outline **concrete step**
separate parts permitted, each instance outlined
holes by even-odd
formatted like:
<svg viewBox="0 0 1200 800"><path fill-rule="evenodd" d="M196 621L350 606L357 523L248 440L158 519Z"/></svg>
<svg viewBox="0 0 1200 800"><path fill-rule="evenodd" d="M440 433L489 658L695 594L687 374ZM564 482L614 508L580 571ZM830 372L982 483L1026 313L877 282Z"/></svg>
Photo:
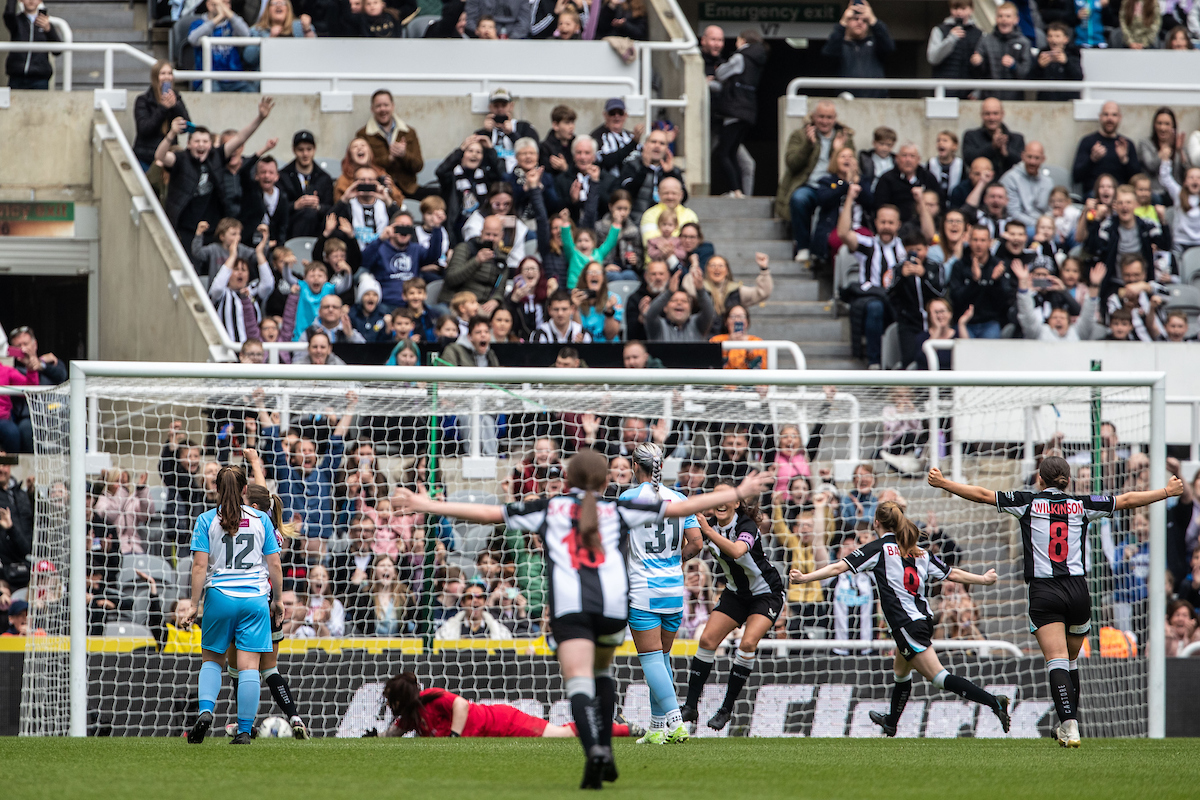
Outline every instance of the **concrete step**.
<svg viewBox="0 0 1200 800"><path fill-rule="evenodd" d="M759 240L726 238L713 239L706 234L706 239L712 243L716 253L723 256L734 264L754 264L755 252L765 252L770 258L773 266L779 267L785 262L793 263L793 274L799 273L799 267L792 262L793 248L791 240L773 239L763 239ZM702 222L702 227L707 231L706 223Z"/></svg>
<svg viewBox="0 0 1200 800"><path fill-rule="evenodd" d="M849 326L847 320L816 317L783 321L776 317L754 318L751 333L765 339L781 339L793 341L847 341L849 337Z"/></svg>
<svg viewBox="0 0 1200 800"><path fill-rule="evenodd" d="M774 198L764 197L752 197L741 199L714 197L699 197L693 196L688 199L686 206L696 212L702 221L729 217L752 218L764 218L773 216Z"/></svg>
<svg viewBox="0 0 1200 800"><path fill-rule="evenodd" d="M149 38L148 31L129 28L85 28L73 30L74 42L125 43L132 44L145 52L149 52ZM120 60L128 61L128 57L121 57Z"/></svg>
<svg viewBox="0 0 1200 800"><path fill-rule="evenodd" d="M864 362L850 357L841 358L837 357L815 356L811 357L805 352L807 370L861 371L864 367Z"/></svg>
<svg viewBox="0 0 1200 800"><path fill-rule="evenodd" d="M851 359L851 349L848 342L836 341L797 341L798 345L807 358L840 358Z"/></svg>
<svg viewBox="0 0 1200 800"><path fill-rule="evenodd" d="M831 302L818 300L808 301L778 300L773 297L753 307L753 318L756 323L761 319L833 318L833 308Z"/></svg>
<svg viewBox="0 0 1200 800"><path fill-rule="evenodd" d="M710 217L704 219L701 225L705 238L709 240L737 239L742 241L775 240L783 240L787 238L787 227L781 220L765 218L732 218Z"/></svg>
<svg viewBox="0 0 1200 800"><path fill-rule="evenodd" d="M774 277L774 287L769 299L771 301L814 301L821 300L819 284L815 281L786 277ZM752 276L734 276L745 285L754 285Z"/></svg>
<svg viewBox="0 0 1200 800"><path fill-rule="evenodd" d="M77 34L83 29L115 29L122 30L134 28L135 12L123 3L79 2L61 6L55 4L53 14L66 20L72 27L78 41Z"/></svg>

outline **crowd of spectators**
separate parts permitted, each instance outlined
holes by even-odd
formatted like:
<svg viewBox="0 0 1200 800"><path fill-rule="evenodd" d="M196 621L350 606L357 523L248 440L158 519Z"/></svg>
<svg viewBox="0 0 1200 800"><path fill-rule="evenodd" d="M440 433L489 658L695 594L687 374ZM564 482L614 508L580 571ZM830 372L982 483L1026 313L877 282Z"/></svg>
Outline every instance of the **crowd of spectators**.
<svg viewBox="0 0 1200 800"><path fill-rule="evenodd" d="M1072 166L1071 182L1083 192L1082 202L1072 202L1072 187L1056 184L1045 167L1045 147L1005 125L1003 101L993 97L981 103L980 127L967 130L961 139L949 129L938 134L936 152L925 159L913 142L897 143L897 134L885 125L874 130L870 149L856 151L851 130L838 122L835 104L822 99L788 140L774 211L791 224L797 262L813 264L831 263L841 247L854 261L834 273L840 299L850 307L852 353L874 369L926 365L921 346L928 339L1025 337L1048 342L1100 339L1127 341L1195 341L1187 311L1170 307L1170 286L1179 283L1184 252L1200 243L1200 168L1193 167L1172 108L1159 108L1147 137L1132 138L1121 130L1121 109L1111 101L1101 107L1097 131L1081 138ZM899 355L892 364L882 364L883 333L895 322Z"/></svg>

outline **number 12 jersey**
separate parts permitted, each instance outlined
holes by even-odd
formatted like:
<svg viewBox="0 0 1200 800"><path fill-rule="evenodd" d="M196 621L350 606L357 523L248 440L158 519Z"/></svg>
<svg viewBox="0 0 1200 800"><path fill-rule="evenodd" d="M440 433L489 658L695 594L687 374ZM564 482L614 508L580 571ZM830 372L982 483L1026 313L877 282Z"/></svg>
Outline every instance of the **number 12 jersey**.
<svg viewBox="0 0 1200 800"><path fill-rule="evenodd" d="M996 492L997 510L1019 518L1023 543L1025 580L1086 575L1086 529L1090 522L1113 515L1115 511L1115 497L1102 495L1071 496L1053 488L1040 492Z"/></svg>
<svg viewBox="0 0 1200 800"><path fill-rule="evenodd" d="M206 588L217 588L230 597L248 598L267 595L270 591L269 574L264 562L264 555L279 553L281 549L271 519L262 511L243 505L241 519L236 533L232 535L226 533L221 526L218 509L210 509L199 516L194 527L191 543L191 551L209 553Z"/></svg>

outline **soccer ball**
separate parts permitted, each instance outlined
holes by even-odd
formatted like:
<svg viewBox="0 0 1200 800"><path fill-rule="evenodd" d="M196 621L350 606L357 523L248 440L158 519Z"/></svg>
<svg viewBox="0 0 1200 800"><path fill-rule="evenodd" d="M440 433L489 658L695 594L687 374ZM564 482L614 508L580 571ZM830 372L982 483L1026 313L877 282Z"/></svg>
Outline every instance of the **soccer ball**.
<svg viewBox="0 0 1200 800"><path fill-rule="evenodd" d="M293 738L293 733L291 725L288 721L279 716L271 716L264 719L259 726L259 738Z"/></svg>

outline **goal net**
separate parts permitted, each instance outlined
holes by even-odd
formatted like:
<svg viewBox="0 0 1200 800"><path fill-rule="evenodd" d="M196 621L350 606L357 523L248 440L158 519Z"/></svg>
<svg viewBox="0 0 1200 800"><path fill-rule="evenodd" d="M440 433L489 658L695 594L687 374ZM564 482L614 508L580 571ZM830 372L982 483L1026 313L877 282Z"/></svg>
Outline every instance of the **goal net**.
<svg viewBox="0 0 1200 800"><path fill-rule="evenodd" d="M351 737L388 724L381 683L402 670L478 702L504 702L561 724L570 714L546 638L546 571L539 542L515 530L403 514L389 499L399 485L469 502L496 503L565 491L563 465L573 451L590 444L610 455L610 493L630 487L629 453L638 441L659 441L668 455L663 483L689 495L757 469L775 469L777 482L759 501L764 548L782 575L838 559L868 539L875 503L895 499L924 531L924 546L959 568L1001 575L994 587L941 584L933 599L941 658L950 669L1014 700L1012 737L1046 736L1055 721L1041 656L1029 631L1017 520L927 487L923 473L935 464L950 476L998 490L1028 489L1041 456L1060 453L1073 463L1076 494L1116 493L1149 485L1150 391L1147 387L921 386L922 375L890 376L913 385L538 384L554 371L528 371L531 382L464 381L370 380L247 378L230 367L219 380L177 377L166 363L157 378L86 377L87 453L69 448L67 388L31 396L37 448L35 565L28 591L33 634L26 641L20 730L27 735L64 734L70 728L68 635L82 625L87 633L86 722L88 735L180 735L198 708L199 632L175 628L176 609L190 597L190 535L196 515L215 505L212 480L220 463L258 465L300 531L283 552L286 615L279 665L315 735ZM875 736L867 712L887 709L893 647L868 580L846 574L823 586L789 587L783 615L759 648L759 658L729 726L718 735L702 724L719 706L740 629L724 641L700 705L699 735ZM1084 736L1144 736L1148 734L1149 517L1144 510L1093 526L1087 555L1093 628L1082 662ZM936 737L1003 735L993 715L918 680L898 735ZM688 660L724 585L710 552L685 564L685 614L673 652L676 687L685 694ZM631 722L649 723L649 694L631 641L615 660L622 709ZM71 459L86 461L86 564L70 564ZM86 569L86 611L72 621L66 577L72 568ZM234 719L228 678L217 706L218 720ZM278 714L265 691L259 714ZM613 371L582 373L613 381Z"/></svg>

